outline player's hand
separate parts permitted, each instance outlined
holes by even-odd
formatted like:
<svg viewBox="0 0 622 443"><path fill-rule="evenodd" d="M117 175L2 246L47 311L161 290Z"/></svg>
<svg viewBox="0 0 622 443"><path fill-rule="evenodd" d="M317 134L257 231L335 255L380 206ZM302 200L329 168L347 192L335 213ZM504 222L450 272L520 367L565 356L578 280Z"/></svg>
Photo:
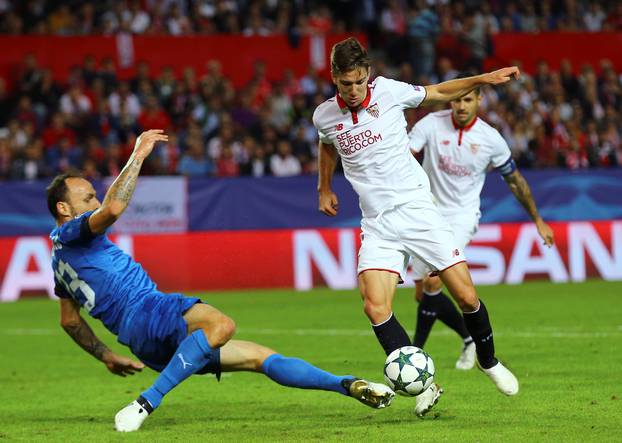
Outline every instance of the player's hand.
<svg viewBox="0 0 622 443"><path fill-rule="evenodd" d="M485 79L486 83L493 85L503 84L512 80L513 79L520 79L520 69L516 66L503 68L486 74L485 75Z"/></svg>
<svg viewBox="0 0 622 443"><path fill-rule="evenodd" d="M319 211L323 212L325 215L332 216L336 216L338 211L338 200L336 194L331 191L325 191L319 193Z"/></svg>
<svg viewBox="0 0 622 443"><path fill-rule="evenodd" d="M142 363L123 356L109 352L104 354L102 360L111 373L124 377L127 375L134 375L135 372L139 372L146 366Z"/></svg>
<svg viewBox="0 0 622 443"><path fill-rule="evenodd" d="M543 240L544 244L549 247L553 246L554 242L554 235L552 230L548 224L541 220L538 220L536 223L537 229L540 236Z"/></svg>
<svg viewBox="0 0 622 443"><path fill-rule="evenodd" d="M162 132L165 132L160 129L156 129L150 130L144 132L137 138L134 149L134 155L140 159L144 159L151 153L156 142L164 142L168 141L168 136Z"/></svg>

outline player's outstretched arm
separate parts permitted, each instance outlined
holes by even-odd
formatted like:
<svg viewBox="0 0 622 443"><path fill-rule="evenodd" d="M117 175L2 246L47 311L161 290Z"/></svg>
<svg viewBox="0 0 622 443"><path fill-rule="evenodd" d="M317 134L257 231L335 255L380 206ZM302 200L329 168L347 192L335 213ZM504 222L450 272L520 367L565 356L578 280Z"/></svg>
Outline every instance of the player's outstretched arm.
<svg viewBox="0 0 622 443"><path fill-rule="evenodd" d="M493 85L502 84L508 82L514 78L518 79L521 75L518 67L514 66L500 69L492 72L464 78L451 80L434 85L425 86L426 92L426 96L421 105L432 105L440 103L444 103L461 97L476 88L486 85Z"/></svg>
<svg viewBox="0 0 622 443"><path fill-rule="evenodd" d="M525 209L535 223L539 234L546 245L550 247L554 244L554 235L552 229L543 220L539 214L529 186L526 180L518 170L516 170L509 175L504 175L504 179L515 197Z"/></svg>
<svg viewBox="0 0 622 443"><path fill-rule="evenodd" d="M319 205L319 210L329 216L333 216L337 215L338 207L338 201L337 197L332 191L331 184L337 160L337 152L333 144L319 143L318 166L318 183Z"/></svg>
<svg viewBox="0 0 622 443"><path fill-rule="evenodd" d="M135 189L138 176L145 158L151 153L156 142L168 140L168 136L164 134L162 130L149 130L144 132L137 138L133 152L128 161L119 175L115 180L107 192L101 207L94 212L89 218L89 226L92 232L97 234L102 233L120 217L127 207Z"/></svg>
<svg viewBox="0 0 622 443"><path fill-rule="evenodd" d="M79 312L80 307L73 299L60 299L61 313L61 325L77 344L94 357L103 362L112 373L125 377L127 375L133 375L135 371L140 371L145 367L142 363L135 361L123 356L118 355L113 352L102 342L96 336L88 324L82 317Z"/></svg>

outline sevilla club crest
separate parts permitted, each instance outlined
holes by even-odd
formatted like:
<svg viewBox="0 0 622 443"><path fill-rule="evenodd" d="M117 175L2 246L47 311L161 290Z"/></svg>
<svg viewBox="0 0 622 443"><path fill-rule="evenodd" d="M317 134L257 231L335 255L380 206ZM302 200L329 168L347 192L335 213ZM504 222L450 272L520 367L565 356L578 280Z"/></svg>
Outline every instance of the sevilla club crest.
<svg viewBox="0 0 622 443"><path fill-rule="evenodd" d="M377 118L379 117L379 108L377 103L375 103L370 106L366 108L366 112L370 114L372 117Z"/></svg>
<svg viewBox="0 0 622 443"><path fill-rule="evenodd" d="M470 148L473 155L477 154L478 151L480 146L479 144L470 144Z"/></svg>

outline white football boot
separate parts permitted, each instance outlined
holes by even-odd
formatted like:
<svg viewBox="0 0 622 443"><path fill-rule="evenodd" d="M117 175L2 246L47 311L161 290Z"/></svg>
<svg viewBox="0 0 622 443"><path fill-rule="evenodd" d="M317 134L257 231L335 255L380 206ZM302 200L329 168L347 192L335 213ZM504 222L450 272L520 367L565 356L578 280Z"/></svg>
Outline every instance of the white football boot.
<svg viewBox="0 0 622 443"><path fill-rule="evenodd" d="M429 388L417 396L415 398L416 404L415 408L415 412L418 417L422 417L429 412L432 408L438 401L440 397L444 391L438 384L432 383Z"/></svg>
<svg viewBox="0 0 622 443"><path fill-rule="evenodd" d="M463 370L469 370L473 368L475 364L476 358L476 349L475 344L476 343L472 342L464 346L461 354L455 365L456 369Z"/></svg>
<svg viewBox="0 0 622 443"><path fill-rule="evenodd" d="M120 432L132 432L139 429L144 421L149 415L149 413L146 408L142 406L136 400L118 412L115 416L115 429Z"/></svg>
<svg viewBox="0 0 622 443"><path fill-rule="evenodd" d="M511 371L505 367L502 363L498 362L496 365L488 369L481 368L484 373L493 381L499 391L506 395L511 396L516 395L519 390L519 383L517 379Z"/></svg>
<svg viewBox="0 0 622 443"><path fill-rule="evenodd" d="M395 396L394 391L386 385L367 381L362 379L347 379L342 382L342 384L348 391L351 396L367 406L377 409L389 407Z"/></svg>

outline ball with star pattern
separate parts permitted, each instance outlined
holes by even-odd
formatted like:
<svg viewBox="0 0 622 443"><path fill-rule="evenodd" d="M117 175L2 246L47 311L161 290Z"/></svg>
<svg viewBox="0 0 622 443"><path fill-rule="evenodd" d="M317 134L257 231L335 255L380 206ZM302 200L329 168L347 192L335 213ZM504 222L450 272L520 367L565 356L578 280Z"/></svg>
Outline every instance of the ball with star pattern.
<svg viewBox="0 0 622 443"><path fill-rule="evenodd" d="M410 346L406 346L397 349L390 353L386 360L384 367L384 377L386 382L396 393L407 396L414 396L418 395L424 391L432 384L435 371L434 363L431 357L424 351L418 347Z"/></svg>

